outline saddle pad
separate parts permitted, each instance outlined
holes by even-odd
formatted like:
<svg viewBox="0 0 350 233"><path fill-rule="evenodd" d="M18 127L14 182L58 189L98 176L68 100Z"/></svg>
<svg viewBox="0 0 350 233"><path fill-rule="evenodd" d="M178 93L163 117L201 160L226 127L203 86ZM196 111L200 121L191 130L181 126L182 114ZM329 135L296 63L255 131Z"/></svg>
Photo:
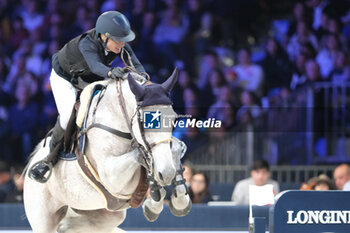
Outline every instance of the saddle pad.
<svg viewBox="0 0 350 233"><path fill-rule="evenodd" d="M85 116L89 106L90 100L92 97L93 91L95 86L97 85L101 85L106 86L109 81L110 80L103 80L105 81L100 81L94 82L85 87L80 95L80 105L76 120L76 123L79 128L81 128L83 124Z"/></svg>
<svg viewBox="0 0 350 233"><path fill-rule="evenodd" d="M63 152L59 153L58 157L60 160L69 161L73 161L77 159L76 155L74 153L70 153Z"/></svg>

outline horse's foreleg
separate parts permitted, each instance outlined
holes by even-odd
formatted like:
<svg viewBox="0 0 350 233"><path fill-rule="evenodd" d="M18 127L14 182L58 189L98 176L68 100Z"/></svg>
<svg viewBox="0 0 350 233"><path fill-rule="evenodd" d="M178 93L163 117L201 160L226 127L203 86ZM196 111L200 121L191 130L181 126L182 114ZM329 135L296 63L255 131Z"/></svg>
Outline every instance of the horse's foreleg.
<svg viewBox="0 0 350 233"><path fill-rule="evenodd" d="M173 136L173 145L172 149L173 159L177 172L175 177L173 181L173 194L171 195L171 199L169 205L171 211L174 215L179 217L187 215L191 209L192 205L185 182L182 174L183 170L181 164L181 159L187 149L186 145L181 141Z"/></svg>
<svg viewBox="0 0 350 233"><path fill-rule="evenodd" d="M157 201L159 202L153 200L152 197L148 197L144 202L142 206L144 215L148 221L153 222L156 220L163 209L163 204L166 193L165 189L163 188L162 188L159 190L161 195L160 201Z"/></svg>
<svg viewBox="0 0 350 233"><path fill-rule="evenodd" d="M190 211L192 206L192 203L186 188L185 184L180 184L182 185L176 185L173 190L173 191L169 205L171 211L173 215L180 217L187 215ZM182 177L181 175L181 179L183 179Z"/></svg>

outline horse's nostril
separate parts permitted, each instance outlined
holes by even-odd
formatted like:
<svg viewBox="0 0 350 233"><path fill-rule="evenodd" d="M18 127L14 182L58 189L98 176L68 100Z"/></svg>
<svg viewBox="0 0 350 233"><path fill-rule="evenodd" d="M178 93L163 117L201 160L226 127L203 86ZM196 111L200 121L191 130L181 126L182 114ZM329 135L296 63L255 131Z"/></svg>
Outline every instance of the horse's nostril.
<svg viewBox="0 0 350 233"><path fill-rule="evenodd" d="M163 181L164 181L163 176L161 172L158 172L159 179Z"/></svg>

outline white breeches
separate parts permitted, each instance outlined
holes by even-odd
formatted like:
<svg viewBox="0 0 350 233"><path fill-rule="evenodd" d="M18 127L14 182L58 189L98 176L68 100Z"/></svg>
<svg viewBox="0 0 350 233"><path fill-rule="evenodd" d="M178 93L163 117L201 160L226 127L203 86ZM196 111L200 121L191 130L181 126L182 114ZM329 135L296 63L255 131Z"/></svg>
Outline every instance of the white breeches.
<svg viewBox="0 0 350 233"><path fill-rule="evenodd" d="M66 128L72 112L72 110L76 101L77 95L77 91L72 84L63 78L61 77L52 69L50 80L52 90L60 118L60 126L65 130Z"/></svg>

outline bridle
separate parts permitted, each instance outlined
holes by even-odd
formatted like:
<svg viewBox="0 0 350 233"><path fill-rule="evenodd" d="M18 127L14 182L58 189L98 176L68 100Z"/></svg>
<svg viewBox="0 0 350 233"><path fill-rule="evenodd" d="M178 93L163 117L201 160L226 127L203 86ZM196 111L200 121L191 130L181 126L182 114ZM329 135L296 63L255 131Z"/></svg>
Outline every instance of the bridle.
<svg viewBox="0 0 350 233"><path fill-rule="evenodd" d="M146 138L142 120L141 115L142 102L137 102L137 106L135 111L130 119L126 108L125 101L122 90L122 80L120 77L116 82L117 95L119 103L120 104L125 121L130 133L126 133L109 127L101 124L94 124L90 125L86 131L91 128L96 127L107 131L115 135L131 140L131 148L137 148L141 156L140 163L146 170L146 174L150 187L150 193L154 201L159 201L161 197L160 192L161 187L156 181L154 175L154 171L153 166L154 164L152 152L152 149L157 146L164 143L172 143L173 139L171 138L164 139L157 142L149 143ZM131 60L130 55L123 47L121 53L121 58L127 70L146 76L148 78L143 78L146 80L145 84L151 84L149 75L146 72L138 73L133 65ZM134 133L132 128L135 116L137 120L140 132L142 143L138 141ZM128 54L127 55L129 64L124 60L124 53Z"/></svg>
<svg viewBox="0 0 350 233"><path fill-rule="evenodd" d="M84 136L92 128L99 128L119 137L131 140L131 148L137 148L140 154L139 159L140 164L144 167L146 171L146 175L148 182L150 186L150 193L154 201L159 201L161 197L160 190L162 188L155 179L153 166L154 166L153 156L152 149L161 144L166 143L172 143L173 139L169 138L163 139L157 142L149 143L146 137L142 119L141 114L142 102L138 102L136 109L131 118L129 116L125 103L125 99L123 95L122 86L122 79L118 79L116 82L117 97L121 108L124 119L129 130L129 133L120 131L100 123L93 123L87 127L84 126L79 136ZM133 128L133 124L135 117L139 127L141 138L141 142L138 141L134 133ZM96 111L98 104L103 96L101 93L97 102L93 115Z"/></svg>
<svg viewBox="0 0 350 233"><path fill-rule="evenodd" d="M137 148L141 155L144 162L143 166L144 165L147 171L147 177L150 179L154 179L153 164L153 160L152 149L157 146L163 143L170 143L174 140L171 138L164 139L157 142L149 143L146 138L142 120L141 115L141 102L138 102L136 110L130 119L126 108L125 101L122 90L121 83L122 82L119 78L117 81L117 92L119 103L121 107L123 115L129 129L131 135L132 141L132 146ZM140 131L141 138L143 143L140 143L137 139L132 128L133 128L133 123L136 116L137 120Z"/></svg>

